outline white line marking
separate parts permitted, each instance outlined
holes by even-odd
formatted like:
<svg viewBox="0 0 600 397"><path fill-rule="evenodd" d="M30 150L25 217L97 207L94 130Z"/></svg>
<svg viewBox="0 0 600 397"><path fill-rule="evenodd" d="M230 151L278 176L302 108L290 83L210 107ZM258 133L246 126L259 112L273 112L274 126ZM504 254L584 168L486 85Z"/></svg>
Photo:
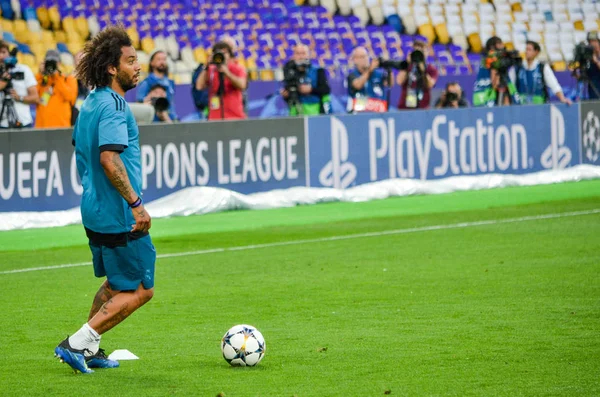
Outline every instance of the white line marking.
<svg viewBox="0 0 600 397"><path fill-rule="evenodd" d="M483 226L525 222L532 221L600 214L600 208L589 210L529 216L524 217L456 223L455 224L437 225L392 230L326 237L312 239L296 240L252 245L183 252L158 255L157 258L162 259L218 253L244 251L257 249L325 242L394 235L443 230L465 228ZM30 272L36 271L88 266L92 264L91 262L81 262L83 263L66 264L51 266L9 270L7 271L0 271L0 275Z"/></svg>

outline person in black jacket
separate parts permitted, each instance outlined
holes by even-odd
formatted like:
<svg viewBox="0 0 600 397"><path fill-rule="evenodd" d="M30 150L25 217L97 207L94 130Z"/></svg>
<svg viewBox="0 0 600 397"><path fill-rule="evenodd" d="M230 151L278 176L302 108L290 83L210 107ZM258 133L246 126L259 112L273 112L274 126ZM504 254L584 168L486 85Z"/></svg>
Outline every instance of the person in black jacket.
<svg viewBox="0 0 600 397"><path fill-rule="evenodd" d="M295 47L293 59L286 63L283 68L284 76L284 87L281 91L281 95L286 101L290 109L290 115L296 115L300 114L307 115L329 114L331 111L331 106L330 95L331 89L328 82L326 71L311 62L309 49L306 45L300 44Z"/></svg>

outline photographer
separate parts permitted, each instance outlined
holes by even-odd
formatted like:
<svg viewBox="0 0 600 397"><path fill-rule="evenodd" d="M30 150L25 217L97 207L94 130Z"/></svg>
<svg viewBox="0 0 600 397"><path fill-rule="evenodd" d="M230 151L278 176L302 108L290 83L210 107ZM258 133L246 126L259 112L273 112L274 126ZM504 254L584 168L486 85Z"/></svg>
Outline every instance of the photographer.
<svg viewBox="0 0 600 397"><path fill-rule="evenodd" d="M587 92L579 92L579 98L586 100L596 100L600 99L600 40L597 32L590 32L587 36L588 46L583 43L576 45L573 64L569 66L573 70L573 74L582 85L586 88Z"/></svg>
<svg viewBox="0 0 600 397"><path fill-rule="evenodd" d="M429 107L431 99L431 89L435 86L438 76L438 70L432 65L426 65L425 61L427 57L427 48L425 43L417 40L413 45L413 50L408 56L406 61L402 62L401 67L396 79L397 84L401 86L402 90L399 103L398 108L402 110L413 109L424 109Z"/></svg>
<svg viewBox="0 0 600 397"><path fill-rule="evenodd" d="M388 104L385 98L384 88L386 84L386 75L384 71L380 69L379 60L375 59L370 62L367 50L363 47L356 47L352 53L351 58L355 68L351 70L347 78L349 99L348 104L348 112L355 113L364 111L379 112L386 112L388 108Z"/></svg>
<svg viewBox="0 0 600 397"><path fill-rule="evenodd" d="M474 88L473 101L473 106L483 106L492 107L498 105L520 104L520 98L516 88L509 75L514 73L514 67L519 65L522 60L516 51L507 51L502 41L499 37L493 36L486 42L485 55L482 60L482 64L479 69Z"/></svg>
<svg viewBox="0 0 600 397"><path fill-rule="evenodd" d="M331 90L327 79L327 75L324 69L316 67L311 63L309 49L306 45L300 44L294 48L293 59L287 62L283 67L284 81L284 88L279 92L287 103L290 110L290 115L308 115L329 114L331 111L330 95Z"/></svg>
<svg viewBox="0 0 600 397"><path fill-rule="evenodd" d="M445 89L435 104L435 108L439 109L442 108L461 108L468 107L468 104L462 95L462 89L458 82L448 82Z"/></svg>
<svg viewBox="0 0 600 397"><path fill-rule="evenodd" d="M570 105L572 102L564 96L562 89L557 80L549 64L536 60L541 50L539 43L532 41L527 41L526 45L525 62L518 66L516 72L516 84L521 100L521 104L543 104L549 101L548 88L563 103Z"/></svg>
<svg viewBox="0 0 600 397"><path fill-rule="evenodd" d="M168 113L171 120L177 120L174 101L175 93L175 84L173 80L169 79L168 75L169 71L166 52L158 50L152 54L149 61L149 75L139 85L136 94L136 101L142 103L142 102L147 103L148 98L151 88L158 84L166 88L167 92L166 98L169 103Z"/></svg>
<svg viewBox="0 0 600 397"><path fill-rule="evenodd" d="M30 105L38 103L38 93L36 88L37 84L34 74L28 66L19 64L17 62L15 49L11 55L8 44L0 39L0 128L12 128L31 127L33 122Z"/></svg>
<svg viewBox="0 0 600 397"><path fill-rule="evenodd" d="M201 71L195 83L198 91L208 88L209 120L230 119L246 119L243 106L243 92L247 86L247 74L245 68L233 60L233 50L229 44L223 41L217 43L213 46L208 68Z"/></svg>
<svg viewBox="0 0 600 397"><path fill-rule="evenodd" d="M151 87L149 92L144 101L144 104L150 105L154 108L155 112L154 122L172 123L173 121L170 117L168 110L169 108L169 102L167 98L167 88L159 84L157 84Z"/></svg>
<svg viewBox="0 0 600 397"><path fill-rule="evenodd" d="M195 69L192 74L191 95L196 108L196 112L189 115L183 121L191 121L206 120L208 116L208 100L209 96L208 89L204 84L199 84L199 79L200 81L202 71L207 67L201 63ZM226 43L231 47L234 57L230 60L237 65L241 66L236 58L237 54L237 42L230 36L227 35L222 37L221 41ZM246 96L247 92L243 91L242 95L243 97L244 110L245 112L247 103ZM201 91L197 88L199 85L204 87ZM202 76L203 80L206 76Z"/></svg>
<svg viewBox="0 0 600 397"><path fill-rule="evenodd" d="M72 123L72 109L75 104L77 96L77 80L72 76L63 76L59 70L60 62L60 56L57 50L48 50L46 54L44 62L40 65L40 72L36 75L38 94L40 99L36 108L36 115L35 128L48 128L69 127Z"/></svg>

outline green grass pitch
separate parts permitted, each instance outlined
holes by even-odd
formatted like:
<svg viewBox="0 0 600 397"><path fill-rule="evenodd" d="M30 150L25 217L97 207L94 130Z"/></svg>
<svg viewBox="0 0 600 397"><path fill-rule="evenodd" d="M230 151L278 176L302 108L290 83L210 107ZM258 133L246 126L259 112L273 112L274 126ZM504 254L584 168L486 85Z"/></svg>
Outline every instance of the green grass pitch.
<svg viewBox="0 0 600 397"><path fill-rule="evenodd" d="M0 396L108 395L121 396L338 396L565 396L600 396L600 212L600 180L556 185L398 198L364 203L340 203L264 211L238 212L155 220L152 231L158 253L164 255L157 263L155 299L102 338L102 345L108 352L123 347L138 355L141 360L122 362L121 368L76 375L52 356L55 345L83 324L100 280L95 279L89 265L8 274L11 270L83 263L91 259L81 227L0 232ZM231 368L220 355L220 339L230 326L241 323L253 324L266 336L267 354L256 368ZM261 244L266 246L176 257L171 254ZM333 236L346 236L371 232L374 236L325 240ZM571 215L535 219L538 215L566 213ZM515 221L473 224L480 221L508 219ZM390 230L402 231L390 234L378 234Z"/></svg>

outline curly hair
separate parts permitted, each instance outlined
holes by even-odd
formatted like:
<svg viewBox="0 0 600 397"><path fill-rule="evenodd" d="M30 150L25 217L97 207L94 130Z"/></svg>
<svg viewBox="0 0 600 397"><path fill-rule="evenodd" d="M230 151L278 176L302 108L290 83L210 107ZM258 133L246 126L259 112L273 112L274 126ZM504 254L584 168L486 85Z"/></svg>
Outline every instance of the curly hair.
<svg viewBox="0 0 600 397"><path fill-rule="evenodd" d="M99 33L91 40L86 43L82 52L82 57L77 67L76 74L78 78L88 87L105 87L110 85L113 77L108 71L108 66L119 67L122 53L122 47L132 46L132 41L122 26L110 26Z"/></svg>

